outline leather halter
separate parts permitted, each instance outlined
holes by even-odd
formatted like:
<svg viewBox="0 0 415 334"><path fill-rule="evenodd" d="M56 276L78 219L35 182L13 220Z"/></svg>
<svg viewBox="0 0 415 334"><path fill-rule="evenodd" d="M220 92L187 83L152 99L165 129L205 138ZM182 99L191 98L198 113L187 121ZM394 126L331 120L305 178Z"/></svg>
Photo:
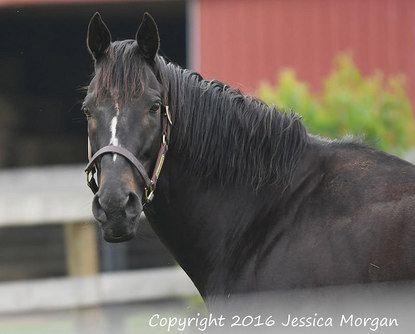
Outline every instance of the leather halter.
<svg viewBox="0 0 415 334"><path fill-rule="evenodd" d="M122 155L125 158L131 163L139 173L145 184L144 193L144 199L146 203L150 203L154 196L154 193L158 179L162 169L166 154L168 150L172 121L168 106L165 106L161 115L162 117L162 140L153 172L151 178L148 175L142 163L137 159L133 153L124 148L119 146L110 145L100 148L91 158L90 151L90 147L88 147L88 155L89 161L85 169L87 176L87 184L94 194L98 193L99 187L94 177L97 170L97 159L102 156L109 153Z"/></svg>

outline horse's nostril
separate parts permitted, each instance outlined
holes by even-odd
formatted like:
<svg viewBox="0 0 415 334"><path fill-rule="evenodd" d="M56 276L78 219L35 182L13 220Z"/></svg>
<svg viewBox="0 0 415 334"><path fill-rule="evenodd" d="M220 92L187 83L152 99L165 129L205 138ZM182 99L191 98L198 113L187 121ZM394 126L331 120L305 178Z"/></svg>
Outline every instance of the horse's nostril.
<svg viewBox="0 0 415 334"><path fill-rule="evenodd" d="M98 195L95 195L93 199L92 206L93 215L94 215L97 220L101 222L105 221L106 217L105 211L102 206L99 199Z"/></svg>
<svg viewBox="0 0 415 334"><path fill-rule="evenodd" d="M137 216L140 212L140 202L139 198L136 193L130 192L128 196L128 197L125 208L127 214L131 216Z"/></svg>
<svg viewBox="0 0 415 334"><path fill-rule="evenodd" d="M92 204L92 208L93 214L96 220L103 224L109 223L112 221L117 221L120 219L128 218L129 219L135 219L141 212L142 208L140 199L137 194L131 192L127 194L125 192L124 194L120 193L116 194L112 193L104 193L98 194L94 196Z"/></svg>

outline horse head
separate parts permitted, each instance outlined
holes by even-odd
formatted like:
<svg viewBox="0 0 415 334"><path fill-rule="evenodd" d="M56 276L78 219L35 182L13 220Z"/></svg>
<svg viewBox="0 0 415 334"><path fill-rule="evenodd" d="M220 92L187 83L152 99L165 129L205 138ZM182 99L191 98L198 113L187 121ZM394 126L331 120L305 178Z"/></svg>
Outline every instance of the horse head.
<svg viewBox="0 0 415 334"><path fill-rule="evenodd" d="M105 240L112 242L119 242L131 239L135 235L140 215L146 202L150 201L166 153L170 119L166 102L166 92L156 68L156 59L159 46L159 36L156 24L152 17L146 13L139 27L134 40L111 41L111 33L97 12L90 20L87 37L87 45L94 62L94 74L87 90L87 94L83 103L83 110L88 121L88 133L90 161L87 167L88 182L95 194L92 206L94 216L101 226ZM93 178L97 171L97 181Z"/></svg>

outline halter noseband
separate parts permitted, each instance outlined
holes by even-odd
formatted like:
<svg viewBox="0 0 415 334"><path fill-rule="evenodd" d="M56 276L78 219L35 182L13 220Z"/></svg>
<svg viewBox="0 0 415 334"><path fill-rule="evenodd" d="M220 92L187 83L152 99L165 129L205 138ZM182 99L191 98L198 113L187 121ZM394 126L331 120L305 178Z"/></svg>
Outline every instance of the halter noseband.
<svg viewBox="0 0 415 334"><path fill-rule="evenodd" d="M85 169L87 177L87 184L94 194L98 193L99 187L94 177L97 170L97 159L103 155L108 153L121 155L129 161L136 169L145 183L144 194L144 199L146 203L150 203L154 196L154 193L158 179L162 169L166 154L168 150L172 121L168 106L165 106L162 115L162 140L153 172L151 178L148 175L142 163L137 159L133 153L124 148L119 146L110 145L100 148L91 158L90 153L90 148L88 148L88 155L89 161Z"/></svg>

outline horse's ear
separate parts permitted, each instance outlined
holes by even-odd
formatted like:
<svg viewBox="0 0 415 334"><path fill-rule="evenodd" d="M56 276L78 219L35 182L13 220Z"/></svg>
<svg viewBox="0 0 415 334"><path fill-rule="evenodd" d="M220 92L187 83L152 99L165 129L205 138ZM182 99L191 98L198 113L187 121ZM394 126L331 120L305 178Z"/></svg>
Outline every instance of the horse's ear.
<svg viewBox="0 0 415 334"><path fill-rule="evenodd" d="M140 54L149 62L153 62L157 53L159 48L160 40L157 26L154 19L147 11L144 15L141 23L136 34L136 39L138 46Z"/></svg>
<svg viewBox="0 0 415 334"><path fill-rule="evenodd" d="M91 54L95 60L99 60L105 53L109 46L111 41L111 35L109 30L105 24L102 20L100 15L97 11L92 17L89 23L87 35L87 46Z"/></svg>

